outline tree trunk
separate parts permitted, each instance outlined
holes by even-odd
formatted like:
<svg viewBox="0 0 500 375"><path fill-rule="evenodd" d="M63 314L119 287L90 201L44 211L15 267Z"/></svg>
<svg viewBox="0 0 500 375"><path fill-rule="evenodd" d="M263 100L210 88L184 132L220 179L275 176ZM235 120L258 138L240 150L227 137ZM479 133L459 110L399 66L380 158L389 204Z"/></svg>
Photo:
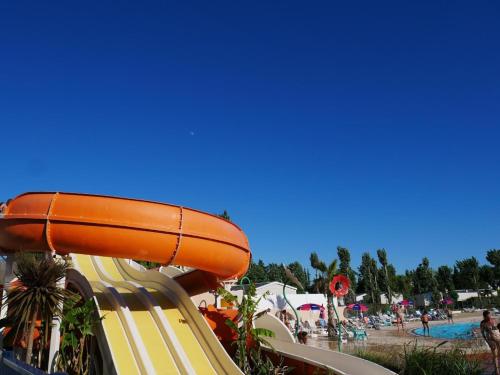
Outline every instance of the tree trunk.
<svg viewBox="0 0 500 375"><path fill-rule="evenodd" d="M36 324L36 320L38 313L37 309L35 309L32 316L28 332L28 342L27 347L26 358L25 362L30 365L31 365L32 354L33 350L33 337Z"/></svg>
<svg viewBox="0 0 500 375"><path fill-rule="evenodd" d="M389 282L389 277L387 267L387 265L385 265L384 268L386 280L387 285L388 299L388 304L391 305L392 305L392 294Z"/></svg>
<svg viewBox="0 0 500 375"><path fill-rule="evenodd" d="M327 302L328 320L327 329L329 338L330 337L334 337L335 329L334 315L335 315L333 308L333 302L331 297L327 295Z"/></svg>
<svg viewBox="0 0 500 375"><path fill-rule="evenodd" d="M375 304L380 304L380 290L378 284L377 274L374 274L374 289L378 294L376 296L377 299L375 303L374 301Z"/></svg>
<svg viewBox="0 0 500 375"><path fill-rule="evenodd" d="M475 284L476 288L476 293L477 291L479 301L481 305L481 307L483 307L482 303L482 299L479 288L479 283L475 277L473 280Z"/></svg>
<svg viewBox="0 0 500 375"><path fill-rule="evenodd" d="M83 367L83 362L85 346L85 336L81 335L83 336L80 339L80 346L79 350L80 350L79 354L78 365L78 373L81 374L83 373L84 365Z"/></svg>
<svg viewBox="0 0 500 375"><path fill-rule="evenodd" d="M369 275L369 285L367 289L369 289L371 297L371 301L374 305L376 303L374 295L374 285L372 275L370 270Z"/></svg>

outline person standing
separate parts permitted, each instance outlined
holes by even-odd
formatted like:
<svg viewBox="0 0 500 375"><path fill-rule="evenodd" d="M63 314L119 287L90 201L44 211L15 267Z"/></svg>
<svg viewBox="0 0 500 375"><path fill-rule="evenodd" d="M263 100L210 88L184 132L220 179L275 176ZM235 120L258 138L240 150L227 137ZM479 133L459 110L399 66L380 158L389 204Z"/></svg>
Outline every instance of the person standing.
<svg viewBox="0 0 500 375"><path fill-rule="evenodd" d="M500 375L498 360L498 356L500 355L500 331L496 325L495 319L491 317L491 314L489 310L485 310L483 313L483 319L480 324L481 333L483 337L487 343L493 355L494 364L495 370L495 375Z"/></svg>
<svg viewBox="0 0 500 375"><path fill-rule="evenodd" d="M453 312L450 308L446 307L445 312L447 316L448 322L449 323L454 323L453 316Z"/></svg>
<svg viewBox="0 0 500 375"><path fill-rule="evenodd" d="M430 334L429 321L430 317L426 309L424 311L421 317L421 321L423 326L423 330L424 336L426 336L426 332L427 330L427 334L430 338Z"/></svg>
<svg viewBox="0 0 500 375"><path fill-rule="evenodd" d="M319 323L322 328L328 327L327 326L325 318L325 309L323 305L323 303L320 308L319 319Z"/></svg>
<svg viewBox="0 0 500 375"><path fill-rule="evenodd" d="M396 308L396 323L398 331L398 334L400 329L399 327L401 324L401 329L404 334L404 307L402 306L398 307L400 308Z"/></svg>
<svg viewBox="0 0 500 375"><path fill-rule="evenodd" d="M287 313L286 309L283 309L276 314L279 320L282 321L285 326L291 331L292 331L291 323L290 323L288 311Z"/></svg>

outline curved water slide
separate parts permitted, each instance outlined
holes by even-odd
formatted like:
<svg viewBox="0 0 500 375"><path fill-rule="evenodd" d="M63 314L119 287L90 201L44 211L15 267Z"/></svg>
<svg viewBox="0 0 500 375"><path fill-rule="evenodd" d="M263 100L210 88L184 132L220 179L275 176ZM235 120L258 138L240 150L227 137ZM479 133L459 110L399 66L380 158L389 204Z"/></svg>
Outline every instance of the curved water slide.
<svg viewBox="0 0 500 375"><path fill-rule="evenodd" d="M0 249L4 252L43 251L72 256L73 267L68 273L67 282L88 298L93 298L103 319L97 337L103 360L102 374L242 374L227 354L191 300L185 288L194 284L200 290L220 280L240 277L246 273L251 257L247 238L237 226L218 217L188 208L154 202L112 197L69 193L25 193L3 205L0 217ZM337 374L392 374L388 370L358 358L294 343L287 330L281 332L273 321L270 328L277 332L277 339L269 340L277 352L299 363L307 363ZM198 270L172 278L160 272L141 270L125 259L147 260L167 265L181 265Z"/></svg>
<svg viewBox="0 0 500 375"><path fill-rule="evenodd" d="M249 266L251 255L247 238L238 226L216 216L185 207L148 201L97 195L66 193L25 193L10 201L3 209L0 225L0 248L7 252L20 251L50 251L63 255L71 253L150 261L166 265L178 265L194 268L221 279L237 278L245 274Z"/></svg>
<svg viewBox="0 0 500 375"><path fill-rule="evenodd" d="M88 298L95 298L100 316L104 315L98 339L104 361L103 373L136 374L241 374L182 287L175 281L162 273L154 271L138 271L122 258L147 260L167 264L188 266L202 271L206 277L195 277L191 280L216 280L237 277L244 274L249 264L250 252L246 237L236 225L212 215L183 207L145 201L80 194L58 193L27 193L15 198L4 207L0 221L0 248L5 252L28 251L51 251L62 255L71 254L74 270L68 274L68 282Z"/></svg>

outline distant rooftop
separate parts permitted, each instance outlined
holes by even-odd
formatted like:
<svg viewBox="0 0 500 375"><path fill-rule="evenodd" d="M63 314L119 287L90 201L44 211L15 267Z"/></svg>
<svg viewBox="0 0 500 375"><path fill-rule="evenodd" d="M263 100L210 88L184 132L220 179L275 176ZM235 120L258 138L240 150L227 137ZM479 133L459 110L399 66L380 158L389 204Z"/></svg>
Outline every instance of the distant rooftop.
<svg viewBox="0 0 500 375"><path fill-rule="evenodd" d="M265 287L269 287L270 285L279 286L282 288L284 284L282 282L276 281L270 281L268 282L263 282L255 283L256 289L260 289ZM231 290L238 290L247 289L247 288L249 284L245 284L241 285L240 284L236 284L232 286L231 285ZM295 292L298 288L288 284L286 286L287 289L293 289Z"/></svg>

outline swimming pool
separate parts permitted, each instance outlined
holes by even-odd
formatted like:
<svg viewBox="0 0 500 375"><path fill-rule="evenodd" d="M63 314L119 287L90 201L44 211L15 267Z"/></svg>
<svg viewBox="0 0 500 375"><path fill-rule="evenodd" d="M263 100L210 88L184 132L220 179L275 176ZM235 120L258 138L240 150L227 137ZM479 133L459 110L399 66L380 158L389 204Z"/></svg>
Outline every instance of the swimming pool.
<svg viewBox="0 0 500 375"><path fill-rule="evenodd" d="M435 325L433 326L430 322L430 336L435 338L450 339L473 339L473 329L479 327L480 322L466 322L468 323L445 324ZM414 330L415 334L419 335L423 335L423 328L418 328Z"/></svg>

